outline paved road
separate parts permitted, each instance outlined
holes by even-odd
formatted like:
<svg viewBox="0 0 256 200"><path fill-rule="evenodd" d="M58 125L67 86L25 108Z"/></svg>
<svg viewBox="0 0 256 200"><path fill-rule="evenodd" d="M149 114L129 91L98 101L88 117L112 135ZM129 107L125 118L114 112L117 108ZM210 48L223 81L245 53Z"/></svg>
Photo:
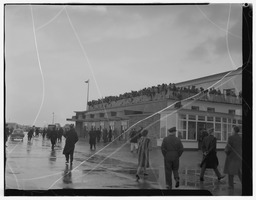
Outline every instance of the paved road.
<svg viewBox="0 0 256 200"><path fill-rule="evenodd" d="M8 141L6 169L5 177L7 189L34 190L63 189L156 189L165 189L165 181L162 155L159 149L155 149L150 152L150 163L149 176L136 182L135 177L137 161L137 153L132 154L129 150L129 144L125 144L120 142L116 142L106 145L99 143L96 151L90 151L89 146L87 141L80 139L76 146L75 150L73 166L65 165L65 157L62 152L65 142L65 138L61 143L57 143L54 151L51 150L50 140L44 139L44 141L41 136L37 138L36 137L29 143L26 136L23 141ZM193 151L185 151L180 161L180 173L181 183L179 189L182 190L186 189L193 190L204 189L209 191L214 195L241 195L242 191L240 182L235 178L235 190L230 191L227 187L227 179L218 182L212 170L207 170L205 176L205 181L200 184L199 177L200 169L198 166L201 160L201 152ZM222 172L225 158L224 152L218 152L220 164L219 168Z"/></svg>

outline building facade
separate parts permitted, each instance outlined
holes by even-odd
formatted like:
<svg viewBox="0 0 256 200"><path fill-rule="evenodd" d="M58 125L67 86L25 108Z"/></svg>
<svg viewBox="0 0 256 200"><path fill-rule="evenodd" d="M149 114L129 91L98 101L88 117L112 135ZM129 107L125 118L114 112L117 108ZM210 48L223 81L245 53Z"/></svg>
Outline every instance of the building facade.
<svg viewBox="0 0 256 200"><path fill-rule="evenodd" d="M131 128L143 127L148 129L153 146L160 146L164 137L168 135L168 129L174 126L177 128L177 136L182 140L185 149L198 149L198 144L199 136L204 129L208 130L213 129L217 140L217 148L221 149L224 148L228 138L231 134L232 126L235 125L239 126L242 134L242 99L241 95L242 89L242 67L234 71L227 72L175 84L178 89L172 88L156 93L152 96L143 95L124 99L89 107L88 111L77 111L75 116L66 120L75 122L77 131L80 137L87 137L89 130L93 128L102 130L105 128L115 130L122 140L128 140L128 136ZM214 87L207 90L202 90L210 87L212 84ZM194 90L196 88L202 88L198 91Z"/></svg>

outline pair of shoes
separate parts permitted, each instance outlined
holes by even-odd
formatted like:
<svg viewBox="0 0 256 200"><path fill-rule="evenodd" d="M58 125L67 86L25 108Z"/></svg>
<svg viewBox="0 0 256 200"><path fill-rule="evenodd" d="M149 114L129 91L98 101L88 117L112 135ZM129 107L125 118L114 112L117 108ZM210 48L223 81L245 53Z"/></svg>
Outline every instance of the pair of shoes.
<svg viewBox="0 0 256 200"><path fill-rule="evenodd" d="M140 177L137 173L136 176L136 181L139 181Z"/></svg>
<svg viewBox="0 0 256 200"><path fill-rule="evenodd" d="M176 181L175 187L178 188L179 186L179 181Z"/></svg>
<svg viewBox="0 0 256 200"><path fill-rule="evenodd" d="M204 181L204 178L202 177L200 177L200 181Z"/></svg>
<svg viewBox="0 0 256 200"><path fill-rule="evenodd" d="M225 175L221 175L223 176L218 177L218 181L219 181L225 177Z"/></svg>

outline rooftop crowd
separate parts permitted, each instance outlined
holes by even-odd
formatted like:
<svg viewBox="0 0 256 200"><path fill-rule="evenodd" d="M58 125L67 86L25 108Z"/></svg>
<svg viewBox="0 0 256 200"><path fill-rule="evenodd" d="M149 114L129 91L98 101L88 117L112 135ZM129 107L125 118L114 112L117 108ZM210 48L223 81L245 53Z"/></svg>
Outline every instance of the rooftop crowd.
<svg viewBox="0 0 256 200"><path fill-rule="evenodd" d="M88 102L88 105L90 109L104 108L115 106L119 106L137 103L141 102L150 101L162 100L168 98L176 99L177 100L181 100L195 95L200 93L203 94L201 97L206 100L207 96L206 94L208 94L216 96L223 96L219 88L217 91L214 87L209 90L205 90L203 87L197 88L195 86L185 87L178 87L177 88L175 84L170 83L169 85L167 84L163 84L142 89L143 90L127 92L118 96L108 96L104 98ZM226 96L237 97L237 95L233 92L230 93L227 93ZM242 97L242 92L240 92L238 96L238 97Z"/></svg>

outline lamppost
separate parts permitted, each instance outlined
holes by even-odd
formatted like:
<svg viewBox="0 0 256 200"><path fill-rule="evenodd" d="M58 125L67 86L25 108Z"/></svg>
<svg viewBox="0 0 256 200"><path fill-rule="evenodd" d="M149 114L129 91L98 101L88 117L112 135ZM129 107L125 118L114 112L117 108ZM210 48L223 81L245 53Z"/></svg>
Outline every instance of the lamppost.
<svg viewBox="0 0 256 200"><path fill-rule="evenodd" d="M88 110L88 106L89 94L89 78L86 82L85 80L85 83L88 83L87 92L87 99L86 110Z"/></svg>

